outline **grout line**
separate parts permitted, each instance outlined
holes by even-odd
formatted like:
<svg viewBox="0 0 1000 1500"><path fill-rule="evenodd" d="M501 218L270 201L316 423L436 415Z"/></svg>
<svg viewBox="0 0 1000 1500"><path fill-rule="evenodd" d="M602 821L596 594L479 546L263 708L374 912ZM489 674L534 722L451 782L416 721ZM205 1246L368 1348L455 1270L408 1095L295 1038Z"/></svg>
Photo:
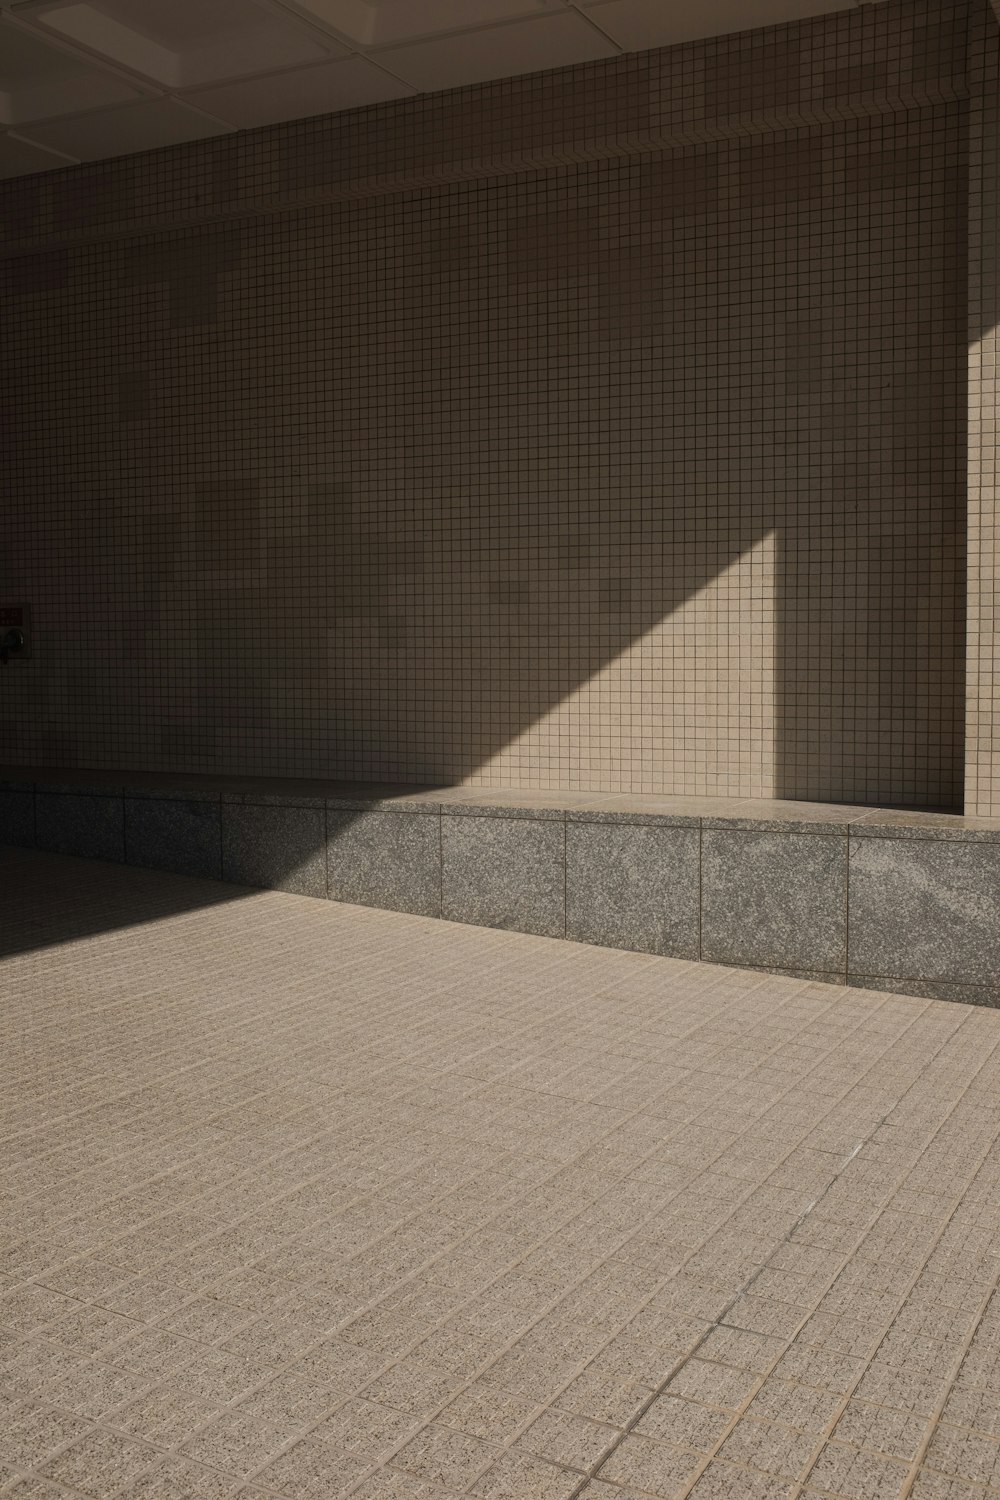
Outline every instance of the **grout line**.
<svg viewBox="0 0 1000 1500"><path fill-rule="evenodd" d="M845 984L849 983L850 967L850 873L852 850L852 844L850 826L848 826L845 842L846 846L845 869L845 892L844 903L845 939L844 974Z"/></svg>
<svg viewBox="0 0 1000 1500"><path fill-rule="evenodd" d="M907 1500L917 1479L964 1362L979 1331L982 1320L991 1301L995 1295L1000 1275L999 1270L977 1308L974 1319L970 1321L970 1329L949 1372L947 1386L940 1401L928 1418L926 1431L913 1460L910 1471L899 1492L899 1500Z"/></svg>
<svg viewBox="0 0 1000 1500"><path fill-rule="evenodd" d="M438 830L438 890L439 894L438 907L438 917L444 920L444 841L443 837L444 815L443 811L440 807L436 815Z"/></svg>
<svg viewBox="0 0 1000 1500"><path fill-rule="evenodd" d="M828 1292L845 1268L851 1264L865 1240L902 1186L908 1180L936 1139L944 1123L953 1117L967 1097L971 1083L982 1071L997 1049L995 1044L980 1061L964 1091L930 1132L917 1156L856 1238L849 1252L843 1256L825 1288ZM737 1427L760 1388L793 1346L795 1339L815 1314L821 1302L822 1296L787 1340L781 1352L765 1372L748 1372L756 1375L755 1387L694 1474L686 1482L684 1493L688 1494L719 1454L726 1440ZM818 1209L862 1149L886 1123L912 1088L917 1087L922 1079L918 1076L842 1162L837 1173L786 1234L782 1244L787 1245L795 1231ZM935 1249L951 1225L953 1213L983 1166L1000 1135L1000 1127L981 1152L974 1171L953 1202L952 1209L943 1220L939 1232L899 1302L881 1342L887 1337ZM822 1437L818 1438L805 1476L787 1483L795 1486L794 1495L798 1496L839 1419L875 1357L874 1352L866 1361L864 1370L843 1398ZM654 1405L676 1372L671 1372L652 1395L626 1431L591 1472L590 1478L599 1477L601 1469L646 1412ZM754 1272L716 1320L716 1325L721 1324L726 1313L767 1269L774 1254L774 1250L768 1260ZM950 1033L930 1057L924 1060L921 1075L960 1033L960 1026ZM709 1329L695 1348L686 1355L681 1365L693 1358L713 1329ZM582 1492L578 1485L568 1500L576 1500Z"/></svg>
<svg viewBox="0 0 1000 1500"><path fill-rule="evenodd" d="M562 931L563 938L567 937L568 931L568 820L564 814L562 821L563 836L562 841L563 898L562 903L563 912Z"/></svg>
<svg viewBox="0 0 1000 1500"><path fill-rule="evenodd" d="M697 945L698 961L703 961L703 860L704 856L703 847L704 819L699 817L698 824L698 934Z"/></svg>

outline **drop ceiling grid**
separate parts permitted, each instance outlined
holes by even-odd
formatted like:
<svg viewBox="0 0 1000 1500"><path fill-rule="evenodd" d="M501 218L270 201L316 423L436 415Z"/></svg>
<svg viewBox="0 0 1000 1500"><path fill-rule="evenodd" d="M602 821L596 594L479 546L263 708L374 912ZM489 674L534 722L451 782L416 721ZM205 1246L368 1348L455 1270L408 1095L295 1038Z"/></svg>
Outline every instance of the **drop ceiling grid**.
<svg viewBox="0 0 1000 1500"><path fill-rule="evenodd" d="M0 176L13 176L75 160L96 160L315 114L365 106L433 90L580 63L718 32L801 18L819 10L855 10L858 0L712 0L711 5L663 6L659 0L464 0L422 0L422 7L379 7L379 13L423 17L367 42L349 14L367 0L209 0L170 7L168 32L146 0L103 0L70 5L61 0L0 0ZM49 87L31 91L23 81L32 68L49 77Z"/></svg>

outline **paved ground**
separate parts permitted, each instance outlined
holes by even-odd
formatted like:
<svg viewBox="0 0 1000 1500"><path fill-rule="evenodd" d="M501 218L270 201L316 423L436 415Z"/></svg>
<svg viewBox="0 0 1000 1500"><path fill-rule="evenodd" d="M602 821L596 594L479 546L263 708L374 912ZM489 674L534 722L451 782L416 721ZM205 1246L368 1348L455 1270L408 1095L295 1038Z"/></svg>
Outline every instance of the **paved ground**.
<svg viewBox="0 0 1000 1500"><path fill-rule="evenodd" d="M8 850L0 858L0 987L6 1091L0 1102L0 1493L23 1500L72 1495L152 1500L259 1495L376 1500L597 1500L911 1496L929 1500L1000 1495L1000 1013L633 955Z"/></svg>

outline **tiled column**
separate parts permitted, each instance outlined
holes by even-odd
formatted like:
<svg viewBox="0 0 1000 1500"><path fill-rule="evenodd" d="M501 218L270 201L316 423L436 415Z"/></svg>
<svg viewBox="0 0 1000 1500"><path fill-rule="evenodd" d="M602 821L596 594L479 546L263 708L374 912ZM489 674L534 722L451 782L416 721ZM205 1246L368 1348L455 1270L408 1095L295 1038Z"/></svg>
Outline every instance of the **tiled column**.
<svg viewBox="0 0 1000 1500"><path fill-rule="evenodd" d="M966 813L987 816L1000 815L1000 645L997 614L997 563L1000 556L1000 510L998 506L997 405L998 397L997 359L1000 349L997 327L1000 298L1000 263L998 259L1000 200L997 177L1000 166L1000 33L993 13L986 6L974 10L970 42L969 233L968 520L968 606L966 764Z"/></svg>

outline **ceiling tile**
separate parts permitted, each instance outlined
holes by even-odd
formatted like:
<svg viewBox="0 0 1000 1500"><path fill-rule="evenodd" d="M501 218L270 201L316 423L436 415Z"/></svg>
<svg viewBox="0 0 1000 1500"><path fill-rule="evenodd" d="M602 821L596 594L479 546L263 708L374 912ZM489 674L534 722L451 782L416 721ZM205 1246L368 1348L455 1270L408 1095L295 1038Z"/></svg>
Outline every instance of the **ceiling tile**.
<svg viewBox="0 0 1000 1500"><path fill-rule="evenodd" d="M567 12L414 45L381 50L373 54L375 59L422 90L434 90L588 61L619 51L586 22L580 15Z"/></svg>
<svg viewBox="0 0 1000 1500"><path fill-rule="evenodd" d="M291 17L249 0L90 0L37 0L17 12L19 18L54 32L119 65L169 88L189 87L319 60L348 50L332 40L326 46Z"/></svg>
<svg viewBox="0 0 1000 1500"><path fill-rule="evenodd" d="M78 158L55 154L39 147L6 134L0 134L0 179L13 177L48 170L75 162Z"/></svg>
<svg viewBox="0 0 1000 1500"><path fill-rule="evenodd" d="M804 18L855 7L855 0L670 0L574 0L575 4L619 45L629 51L665 46Z"/></svg>
<svg viewBox="0 0 1000 1500"><path fill-rule="evenodd" d="M505 21L561 12L565 7L565 0L418 0L319 0L293 0L296 8L331 26L361 46L385 45L480 27Z"/></svg>
<svg viewBox="0 0 1000 1500"><path fill-rule="evenodd" d="M381 102L410 95L416 91L363 57L355 56L318 66L196 91L186 96L190 102L241 128L259 126Z"/></svg>
<svg viewBox="0 0 1000 1500"><path fill-rule="evenodd" d="M139 89L93 64L0 20L0 123L16 124L123 102L139 97Z"/></svg>
<svg viewBox="0 0 1000 1500"><path fill-rule="evenodd" d="M60 151L69 152L84 160L94 160L137 152L226 133L229 127L174 100L160 99L129 106L70 117L31 128L24 132L31 140Z"/></svg>

